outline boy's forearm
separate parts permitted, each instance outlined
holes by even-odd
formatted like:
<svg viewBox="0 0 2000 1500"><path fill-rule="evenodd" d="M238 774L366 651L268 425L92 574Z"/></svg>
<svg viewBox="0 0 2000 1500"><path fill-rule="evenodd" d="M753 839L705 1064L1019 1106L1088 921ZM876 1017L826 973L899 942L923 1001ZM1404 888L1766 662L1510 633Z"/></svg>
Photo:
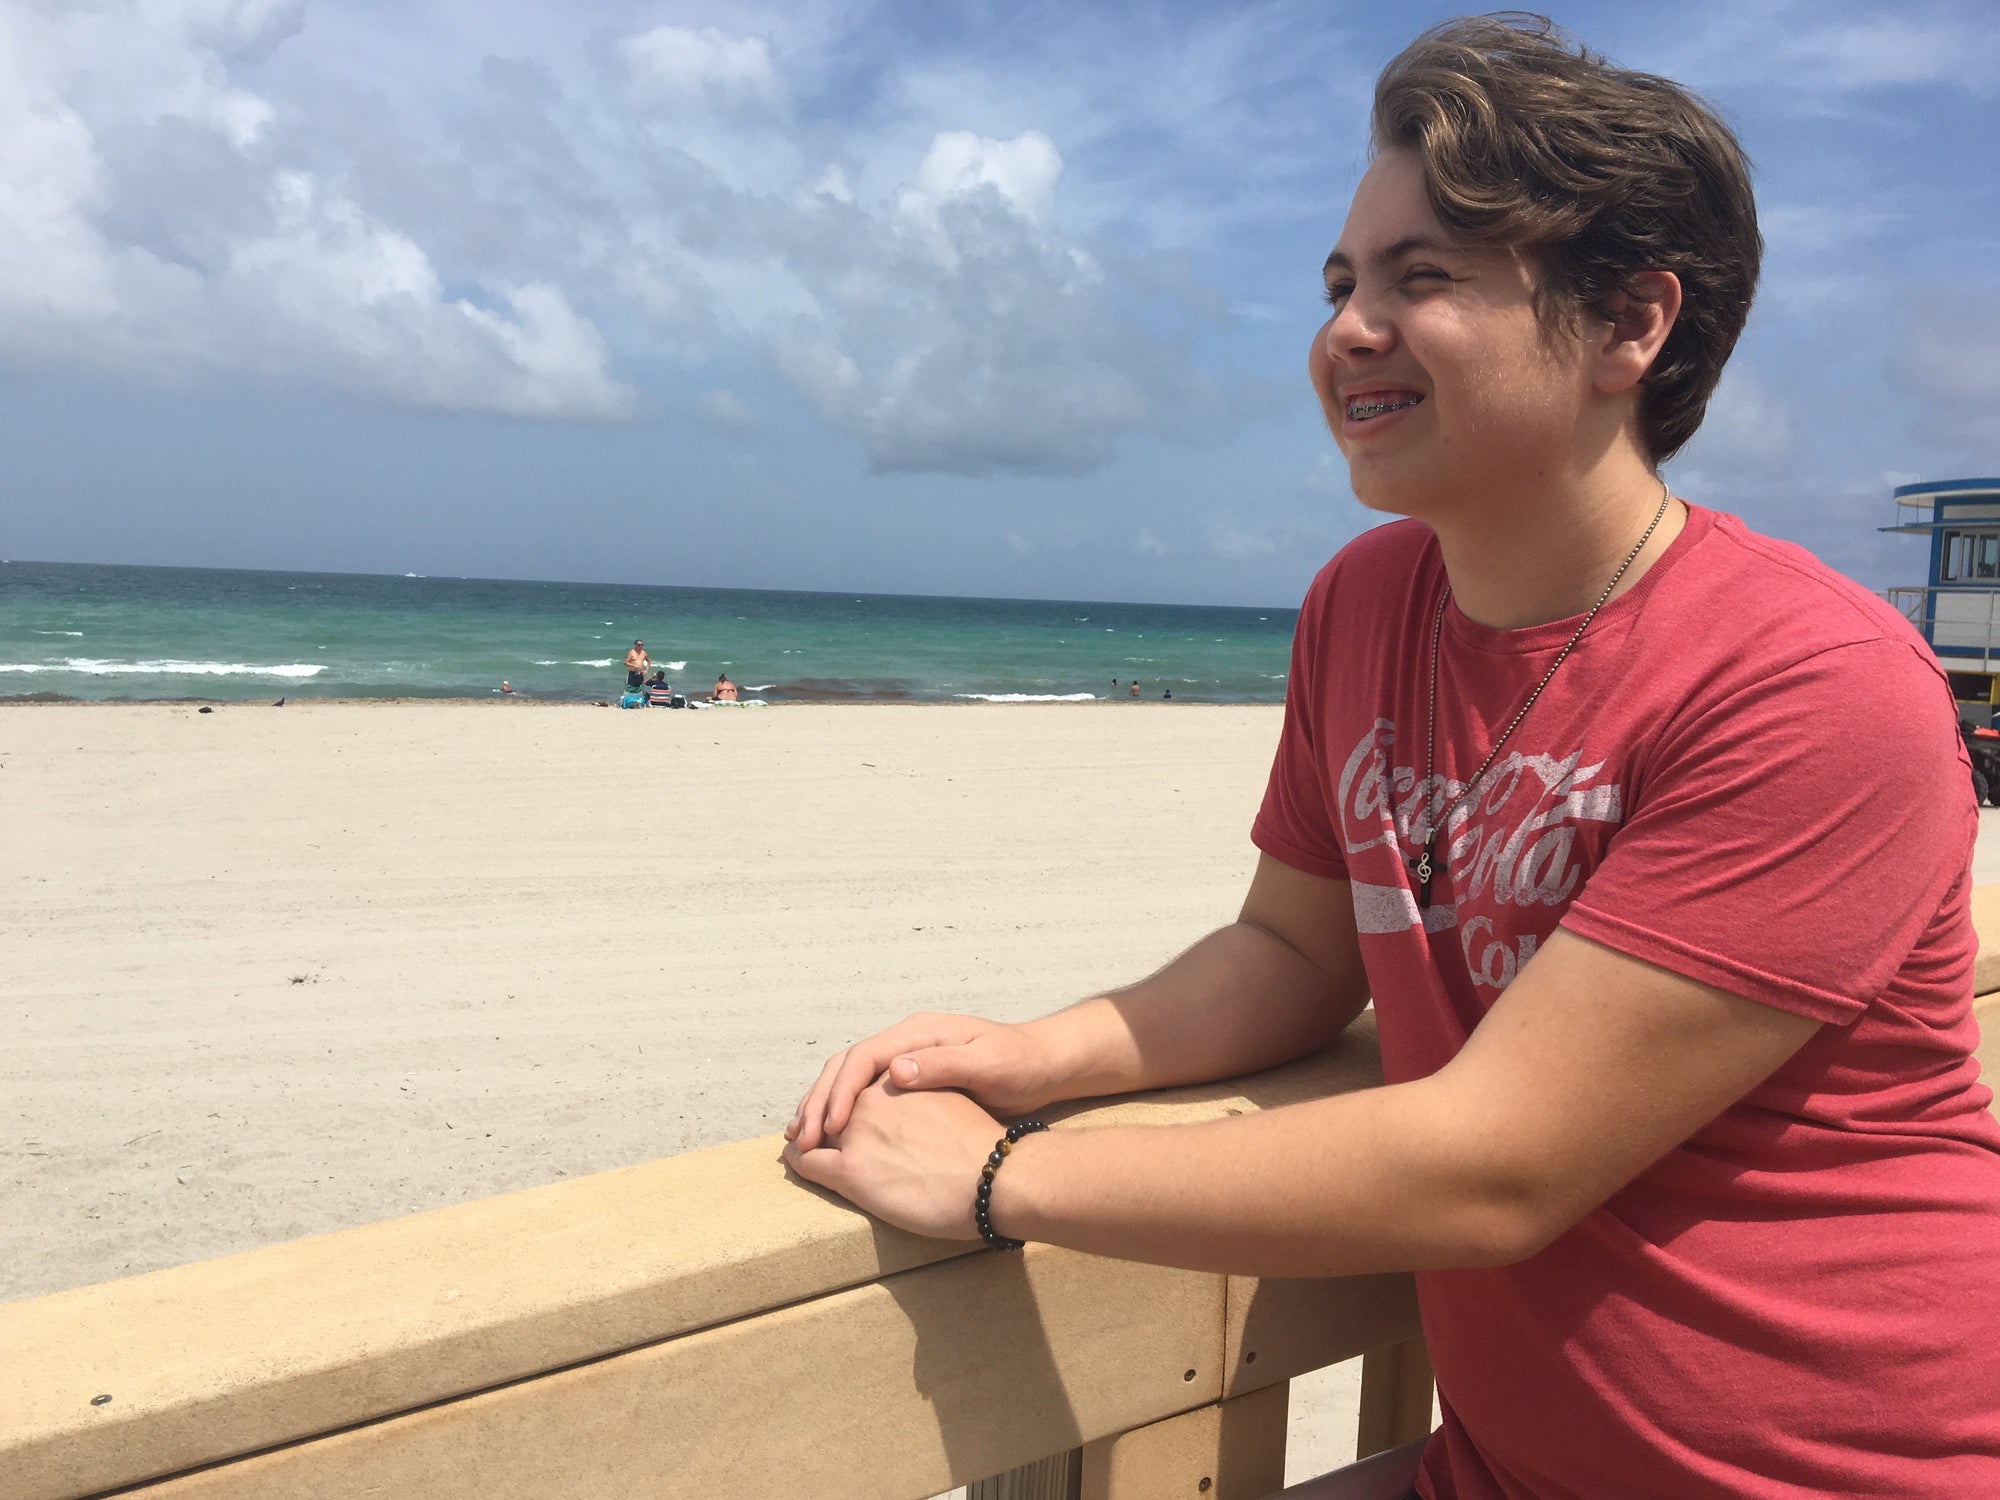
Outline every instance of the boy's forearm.
<svg viewBox="0 0 2000 1500"><path fill-rule="evenodd" d="M994 1181L990 1212L999 1232L1109 1257L1233 1274L1295 1276L1351 1275L1390 1270L1505 1264L1529 1252L1531 1223L1522 1205L1481 1175L1479 1151L1442 1123L1422 1084L1371 1090L1200 1125L1057 1131L1024 1140Z"/></svg>
<svg viewBox="0 0 2000 1500"><path fill-rule="evenodd" d="M1366 1005L1366 993L1343 994L1306 958L1270 932L1239 921L1210 934L1153 975L1123 989L1095 996L1029 1025L1041 1034L1055 1061L1056 1099L1091 1097L1217 1080L1256 1071L1308 1054L1329 1043Z"/></svg>

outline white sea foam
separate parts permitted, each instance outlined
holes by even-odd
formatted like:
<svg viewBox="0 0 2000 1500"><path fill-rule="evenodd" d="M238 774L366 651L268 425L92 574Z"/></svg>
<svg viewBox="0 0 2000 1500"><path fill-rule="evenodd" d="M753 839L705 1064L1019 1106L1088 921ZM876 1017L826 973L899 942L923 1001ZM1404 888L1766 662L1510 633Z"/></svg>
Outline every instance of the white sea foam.
<svg viewBox="0 0 2000 1500"><path fill-rule="evenodd" d="M45 636L59 636L79 638L85 634L81 631L52 631L36 630L32 633Z"/></svg>
<svg viewBox="0 0 2000 1500"><path fill-rule="evenodd" d="M761 685L746 685L740 690L746 692L761 692L773 690L776 684L763 684Z"/></svg>
<svg viewBox="0 0 2000 1500"><path fill-rule="evenodd" d="M31 674L64 673L98 676L133 675L259 676L293 679L311 678L326 670L325 664L256 664L169 660L119 661L104 659L70 658L60 663L24 664L0 663L0 672Z"/></svg>
<svg viewBox="0 0 2000 1500"><path fill-rule="evenodd" d="M997 703L1055 702L1096 701L1097 694L1085 693L1057 694L1002 693L994 694L966 693L955 694L954 698Z"/></svg>
<svg viewBox="0 0 2000 1500"><path fill-rule="evenodd" d="M535 660L532 664L539 666L552 666L562 664L553 660Z"/></svg>
<svg viewBox="0 0 2000 1500"><path fill-rule="evenodd" d="M654 664L672 672L680 672L686 669L688 663L684 660Z"/></svg>
<svg viewBox="0 0 2000 1500"><path fill-rule="evenodd" d="M614 658L605 658L603 659L573 661L569 664L588 667L605 668L613 665Z"/></svg>

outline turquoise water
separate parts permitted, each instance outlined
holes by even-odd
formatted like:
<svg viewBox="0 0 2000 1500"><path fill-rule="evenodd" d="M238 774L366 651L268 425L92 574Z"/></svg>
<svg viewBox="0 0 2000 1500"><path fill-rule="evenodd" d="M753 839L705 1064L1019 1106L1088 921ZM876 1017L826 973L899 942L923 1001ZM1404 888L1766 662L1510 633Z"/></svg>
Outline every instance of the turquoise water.
<svg viewBox="0 0 2000 1500"><path fill-rule="evenodd" d="M1078 699L1126 695L1136 677L1146 698L1204 702L1280 702L1296 610L702 589L518 581L0 562L0 699L32 696L95 700L485 697L504 679L525 696L561 700L600 700L623 687L622 655L638 637L680 691L705 694L719 670L767 702L854 700L960 701Z"/></svg>

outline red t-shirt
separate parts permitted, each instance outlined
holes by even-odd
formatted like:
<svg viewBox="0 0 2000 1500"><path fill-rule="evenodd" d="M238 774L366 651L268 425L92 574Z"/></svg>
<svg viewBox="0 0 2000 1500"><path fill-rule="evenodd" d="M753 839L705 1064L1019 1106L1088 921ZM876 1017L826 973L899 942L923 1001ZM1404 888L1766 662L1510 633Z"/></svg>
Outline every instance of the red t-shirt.
<svg viewBox="0 0 2000 1500"><path fill-rule="evenodd" d="M1444 1412L1419 1487L1432 1500L1691 1500L1695 1497L2000 1496L2000 1132L1973 1060L1968 862L1978 820L1952 700L1927 647L1892 609L1794 547L1757 536L1733 518L1691 506L1686 529L1634 588L1604 608L1440 840L1447 857L1424 912L1412 894L1413 814L1455 796L1575 627L1574 620L1514 631L1485 628L1447 606L1437 671L1436 789L1423 785L1431 620L1446 580L1433 534L1413 521L1379 527L1348 546L1315 579L1298 621L1284 730L1253 840L1286 865L1350 883L1390 1083L1426 1076L1443 1065L1555 926L1653 964L1824 1024L1785 1066L1534 1257L1506 1268L1418 1273L1420 1303Z"/></svg>

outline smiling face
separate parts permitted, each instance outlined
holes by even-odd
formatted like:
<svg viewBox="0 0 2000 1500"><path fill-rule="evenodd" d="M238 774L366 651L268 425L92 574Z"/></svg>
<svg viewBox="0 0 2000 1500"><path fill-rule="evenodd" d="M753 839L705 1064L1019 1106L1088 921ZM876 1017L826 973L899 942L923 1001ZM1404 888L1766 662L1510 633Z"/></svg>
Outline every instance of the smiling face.
<svg viewBox="0 0 2000 1500"><path fill-rule="evenodd" d="M1360 183L1325 275L1333 315L1314 338L1309 373L1336 441L1348 461L1353 491L1370 508L1426 517L1533 493L1588 466L1619 418L1595 389L1581 339L1546 332L1536 316L1534 265L1525 252L1459 243L1438 221L1425 198L1421 163L1411 151L1382 151Z"/></svg>

